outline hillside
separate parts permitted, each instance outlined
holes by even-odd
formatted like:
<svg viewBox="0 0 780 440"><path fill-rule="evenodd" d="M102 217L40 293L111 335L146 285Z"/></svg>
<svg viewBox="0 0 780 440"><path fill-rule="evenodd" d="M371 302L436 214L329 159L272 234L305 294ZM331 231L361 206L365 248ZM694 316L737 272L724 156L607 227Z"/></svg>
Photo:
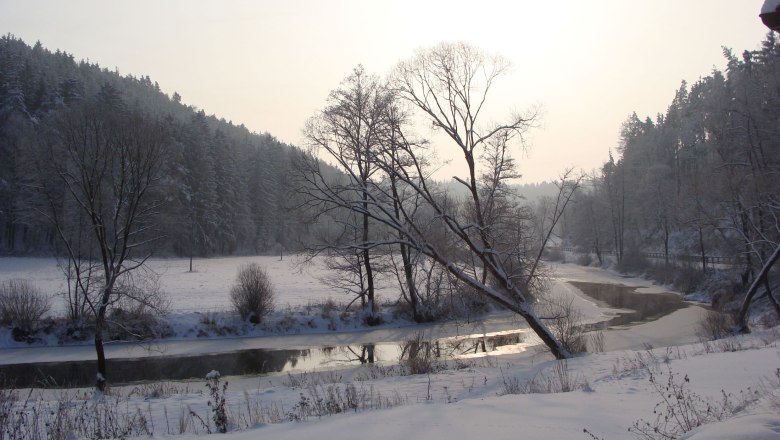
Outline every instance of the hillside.
<svg viewBox="0 0 780 440"><path fill-rule="evenodd" d="M55 121L81 107L109 97L114 97L116 112L132 109L164 125L171 137L169 149L163 168L165 200L160 206L158 232L164 238L159 244L158 253L177 255L193 254L203 256L222 254L276 252L281 249L298 249L307 236L305 223L288 208L295 205L295 197L285 190L295 158L304 154L300 149L280 142L268 133L256 133L181 102L181 97L175 92L170 96L162 92L159 85L147 76L122 75L87 61L77 61L67 52L51 52L37 43L32 47L10 34L0 38L0 186L0 253L22 254L51 252L57 244L50 225L29 211L31 201L24 187L31 172L29 154L45 132L55 126Z"/></svg>

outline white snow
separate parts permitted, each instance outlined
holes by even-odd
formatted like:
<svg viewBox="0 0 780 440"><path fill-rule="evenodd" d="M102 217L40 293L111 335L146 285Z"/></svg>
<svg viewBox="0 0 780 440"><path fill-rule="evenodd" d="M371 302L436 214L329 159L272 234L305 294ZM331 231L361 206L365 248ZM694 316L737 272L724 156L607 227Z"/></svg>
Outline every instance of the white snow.
<svg viewBox="0 0 780 440"><path fill-rule="evenodd" d="M413 438L443 440L474 438L505 439L584 439L583 428L604 439L633 438L627 430L638 419L653 420L653 410L662 397L652 392L646 371L622 369L641 352L620 351L589 355L568 361L570 375L588 382L588 388L565 393L503 395L503 377L529 378L538 372L549 372L555 362L542 355L530 356L526 354L507 355L474 364L466 369L453 369L437 374L379 379L366 383L353 381L365 367L339 372L342 382L370 389L372 393L400 397L405 402L397 407L354 413L350 412L295 422L286 421L230 433L228 438L239 439L269 438L280 439L314 438L354 440L370 437L375 440ZM722 390L737 397L741 391L758 390L760 379L771 377L780 363L776 342L766 346L754 339L746 338L742 344L749 345L752 341L763 347L739 352L706 354L700 344L681 347L672 353L672 361L664 363L665 349L656 349L660 372L669 368L681 378L687 374L690 378L690 388L703 398L718 402ZM700 439L780 439L780 408L767 397L763 396L733 418L697 429L685 438ZM235 415L246 400L244 392L266 405L277 405L290 411L307 387L295 388L286 385L284 377L273 376L262 378L229 378L228 404ZM182 397L147 401L140 403L160 418L161 407L167 404L169 413L179 401L192 402ZM191 407L205 414L203 405ZM164 420L156 419L155 425L163 424ZM195 438L200 436L188 435L183 438Z"/></svg>
<svg viewBox="0 0 780 440"><path fill-rule="evenodd" d="M583 428L606 440L631 438L628 428L638 419L653 420L653 410L661 397L653 392L647 371L637 367L639 357L647 361L648 353L640 348L645 342L653 345L656 370L690 377L689 387L704 399L718 401L724 391L738 398L746 393L757 398L731 418L699 427L684 438L696 439L780 439L780 376L779 327L755 333L727 343L706 345L696 342L695 323L702 309L694 306L682 309L656 321L605 333L610 352L583 355L567 362L569 377L586 387L568 393L504 395L505 383L514 379L522 383L538 374L551 376L556 362L541 348L494 356L490 355L450 362L449 369L428 375L382 377L366 366L325 371L318 368L299 378L304 384L294 386L288 375L226 377L228 414L234 430L226 436L235 439L273 438L374 439L424 438L432 440L470 438L509 439L525 438L589 439ZM227 310L227 294L238 266L255 260L268 269L283 303L293 308L337 296L313 277L316 267L298 273L288 257L247 257L196 260L196 273L187 273L187 260L155 260L153 264L173 302L174 318L205 309ZM167 340L146 348L133 344L108 344L109 357L206 353L258 347L273 348L353 344L382 340L402 340L417 331L417 327L387 327L375 330L326 332L319 334L275 335L251 338ZM351 412L296 421L239 426L249 407L276 408L285 421L303 394L315 389L319 373L320 390L334 382L343 389L350 383L369 396L386 398L393 408ZM132 392L139 386L117 387L105 397L120 396L131 409L137 407L152 422L157 436L169 436L165 428L177 425L179 416L192 409L207 421L211 413L203 381L167 384L181 391L159 398ZM577 295L577 291L565 280L617 283L638 287L639 294L666 290L642 280L567 264L556 266L558 281L551 286L555 295ZM0 363L90 359L95 356L90 345L0 348ZM11 278L32 278L39 287L55 292L58 273L53 259L1 258L0 281ZM519 326L509 315L496 315L486 323L434 325L424 327L426 335L457 335ZM575 296L577 306L588 321L601 321L617 311L600 308L587 298ZM59 390L42 390L35 394L55 402L63 393ZM178 438L202 438L201 434L190 433ZM76 396L87 390L74 390Z"/></svg>
<svg viewBox="0 0 780 440"><path fill-rule="evenodd" d="M167 295L172 313L220 311L230 307L229 292L239 268L246 264L257 263L267 271L276 289L279 308L296 307L312 303L322 302L330 298L341 300L346 296L342 292L336 291L321 283L318 278L325 271L321 264L302 265L300 257L286 256L280 261L280 256L253 256L198 259L194 259L193 272L189 272L189 259L152 259L147 262L147 267L160 276L161 288ZM52 295L65 291L66 286L63 274L55 258L1 257L0 262L0 282L17 278L32 280L39 289ZM56 305L60 311L65 307L61 298L56 297Z"/></svg>

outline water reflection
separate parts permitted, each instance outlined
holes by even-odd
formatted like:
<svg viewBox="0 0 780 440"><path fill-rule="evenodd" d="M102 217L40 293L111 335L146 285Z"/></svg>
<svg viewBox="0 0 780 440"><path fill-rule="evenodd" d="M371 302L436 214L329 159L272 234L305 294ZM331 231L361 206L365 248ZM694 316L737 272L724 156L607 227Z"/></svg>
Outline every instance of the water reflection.
<svg viewBox="0 0 780 440"><path fill-rule="evenodd" d="M218 370L223 375L257 375L284 372L320 370L355 365L379 363L397 363L405 359L418 358L443 359L491 352L513 346L516 351L523 351L524 330L516 332L427 340L422 335L410 341L341 346L329 346L310 349L288 350L276 350L256 349L197 356L153 357L134 359L109 359L107 368L111 382L118 385L148 381L203 379L210 370ZM5 365L0 366L0 377L5 377L9 383L16 387L37 387L54 388L87 387L94 385L95 361L66 362Z"/></svg>
<svg viewBox="0 0 780 440"><path fill-rule="evenodd" d="M114 385L148 381L202 379L210 370L217 370L224 375L259 375L278 372L307 371L383 362L394 363L412 359L437 359L524 351L529 344L524 341L529 329L429 340L422 336L403 342L385 342L373 344L319 347L299 349L277 350L257 349L207 355L168 357L152 357L137 359L108 359L109 378ZM571 284L593 299L612 308L628 309L608 321L598 324L598 328L627 325L653 320L687 306L678 296L671 294L639 294L631 287L597 283L571 282ZM94 384L95 361L67 362L7 365L0 366L0 375L17 387L88 387Z"/></svg>
<svg viewBox="0 0 780 440"><path fill-rule="evenodd" d="M376 355L376 344L366 344L357 346L323 347L319 349L319 353L322 360L320 363L323 365L328 364L345 365L343 364L372 364L377 362Z"/></svg>
<svg viewBox="0 0 780 440"><path fill-rule="evenodd" d="M107 370L111 381L116 384L146 381L203 379L210 370L218 370L224 375L240 375L263 374L282 371L288 368L294 368L300 359L308 356L309 350L249 350L243 351L193 356L161 357L153 357L134 359L107 359ZM63 387L86 387L94 385L96 366L96 361L74 361L66 362L5 365L0 366L0 374L16 387L27 387L34 386L58 388Z"/></svg>
<svg viewBox="0 0 780 440"><path fill-rule="evenodd" d="M579 282L570 281L571 284L587 296L608 307L622 309L620 313L611 319L597 325L598 328L605 328L615 326L622 326L651 321L688 306L679 296L670 293L658 294L637 293L635 287L610 284Z"/></svg>

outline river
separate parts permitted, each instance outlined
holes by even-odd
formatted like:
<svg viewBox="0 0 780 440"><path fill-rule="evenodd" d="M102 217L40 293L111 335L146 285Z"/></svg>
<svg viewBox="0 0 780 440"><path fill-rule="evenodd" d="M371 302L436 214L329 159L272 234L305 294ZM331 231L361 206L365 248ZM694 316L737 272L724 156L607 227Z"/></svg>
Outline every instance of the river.
<svg viewBox="0 0 780 440"><path fill-rule="evenodd" d="M516 353L526 350L539 342L514 316L504 314L484 322L467 324L460 323L348 334L341 337L311 335L287 338L287 342L282 344L269 338L246 338L240 342L253 348L223 351L236 344L214 342L209 349L192 340L193 348L183 348L178 343L179 352L174 350L136 357L110 357L107 366L112 383L121 384L150 381L201 379L211 370L218 370L223 375L257 375L298 371L325 370L369 363L396 364L409 357L422 355L442 359L451 359L478 355ZM666 293L638 293L636 288L612 283L572 281L567 283L602 309L610 311L608 318L592 325L591 329L606 329L608 348L622 348L613 341L629 330L660 319L689 306L678 295ZM0 377L12 381L15 387L63 388L89 386L94 383L95 361L78 359L52 362L31 362L0 365ZM50 347L54 352L61 347Z"/></svg>

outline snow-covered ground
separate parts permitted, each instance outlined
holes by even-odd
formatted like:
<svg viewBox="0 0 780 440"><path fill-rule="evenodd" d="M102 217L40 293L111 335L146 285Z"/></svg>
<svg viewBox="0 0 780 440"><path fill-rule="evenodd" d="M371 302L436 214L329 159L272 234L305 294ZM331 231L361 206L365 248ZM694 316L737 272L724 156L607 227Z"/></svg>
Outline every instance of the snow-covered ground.
<svg viewBox="0 0 780 440"><path fill-rule="evenodd" d="M526 327L525 322L508 313L494 313L477 321L461 321L419 326L404 320L391 321L377 328L367 329L354 320L324 319L320 307L306 308L332 300L341 303L351 299L344 293L331 288L320 281L325 272L321 263L301 265L301 259L293 255L281 259L277 256L232 257L194 260L194 271L190 272L188 259L158 259L149 261L148 266L160 276L161 289L171 304L167 318L175 334L152 345L133 343L111 343L106 346L107 358L186 355L256 349L283 349L350 345L408 340L421 331L430 339L508 330ZM612 272L570 264L555 264L550 296L571 298L585 323L604 321L620 311L603 307L583 295L567 281L578 281L635 286L638 293L660 293L666 290L638 278L627 278ZM230 311L229 291L239 267L256 262L266 269L275 287L277 297L276 314L266 325L258 326L244 324ZM618 332L605 332L605 346L609 349L638 348L647 343L657 346L678 345L697 341L695 326L702 309L694 306L675 312L657 321L627 328ZM53 335L33 346L13 340L9 331L2 330L0 334L1 364L85 360L95 358L91 341L70 341L64 346L58 343ZM55 294L65 289L62 272L54 258L30 258L0 257L0 282L17 278L32 280L36 286L53 297L55 314L64 308L62 295ZM205 337L197 332L204 317L238 330L224 334L212 332ZM378 291L379 300L395 300L399 294L386 280L384 288ZM291 316L296 321L290 328L281 328L273 322L289 321Z"/></svg>
<svg viewBox="0 0 780 440"><path fill-rule="evenodd" d="M399 369L364 366L335 371L309 372L304 374L222 378L229 383L225 393L229 438L240 439L268 438L377 439L421 438L428 439L589 439L584 429L603 439L635 438L627 429L642 419L654 426L657 412L663 417L668 407L656 405L664 399L649 380L651 371L663 387L671 372L674 384L684 387L685 406L701 416L707 414L707 404L726 410L722 420L700 426L683 439L746 439L767 440L780 438L780 378L777 373L780 360L777 344L780 333L778 328L732 341L710 345L694 344L670 349L656 348L651 355L643 349L590 354L567 361L566 370L573 391L536 394L507 394L536 376L540 388L557 381L556 361L541 352L479 357L450 363L450 368L428 374L399 375ZM206 437L207 430L216 431L205 380L198 382L116 387L100 405L119 407L122 414L142 415L145 425L159 437L168 437L185 430L184 438ZM88 399L89 390L74 390L66 400L71 407L84 406L89 415L96 411ZM33 393L58 405L64 399L62 390L42 390ZM350 388L357 411L346 405ZM730 400L724 404L724 392Z"/></svg>
<svg viewBox="0 0 780 440"><path fill-rule="evenodd" d="M588 382L584 388L569 392L542 394L505 394L507 378L529 379L539 372L550 375L555 362L542 356L534 360L522 355L511 355L460 370L451 370L438 374L384 379L371 382L374 391L393 395L397 392L407 404L385 410L310 419L305 422L274 424L233 434L230 438L318 438L359 439L367 437L392 440L406 438L435 439L587 439L584 428L603 439L631 438L628 428L641 418L653 423L655 406L663 398L652 390L647 370L632 368L632 362L643 352L621 351L588 355L568 362L569 374L575 381ZM678 382L688 375L690 389L704 399L719 402L725 390L737 402L741 392L758 389L764 393L759 382L774 377L780 361L776 344L767 347L745 351L703 355L701 346L686 346L672 352L672 361L664 362L665 350L656 350L658 358L657 371L676 374ZM780 439L780 395L776 388L734 417L699 429L690 439ZM295 402L299 392L272 381L260 384L255 389L271 401L289 392L288 402Z"/></svg>
<svg viewBox="0 0 780 440"><path fill-rule="evenodd" d="M279 308L304 306L310 303L320 303L330 298L341 300L345 295L330 288L319 281L318 277L323 275L324 268L318 264L302 265L299 257L291 255L280 260L280 256L259 256L194 259L193 272L189 272L189 259L152 259L147 262L147 267L160 276L161 290L166 293L172 313L221 311L229 308L229 292L240 266L256 263L266 269L276 289ZM0 282L15 278L32 280L39 289L52 295L65 291L65 280L57 260L52 258L2 257L0 261ZM55 297L56 310L64 310L64 305L62 297Z"/></svg>
<svg viewBox="0 0 780 440"><path fill-rule="evenodd" d="M365 366L284 375L227 377L226 407L232 438L275 438L394 439L403 438L452 439L481 437L493 439L525 438L590 439L584 428L600 439L633 438L627 429L640 418L653 424L661 395L653 391L650 372L664 385L671 371L678 382L699 395L702 401L722 402L723 392L731 395L732 406L745 406L723 421L704 425L686 439L780 439L780 372L779 328L771 329L731 341L705 344L697 343L695 324L702 309L690 306L650 323L604 333L608 352L589 354L567 361L565 372L575 391L544 394L506 394L536 377L538 384L555 383L562 367L543 350L535 349L510 354L477 356L448 361L448 368L427 374L401 375L402 368L387 366ZM311 273L316 267L300 273L287 257L246 257L196 261L196 273L188 273L187 260L157 260L153 262L172 301L174 310L184 315L202 307L220 311L228 308L227 293L239 265L257 260L269 270L283 304L298 307L339 295L323 286ZM131 413L141 414L158 437L178 433L183 426L186 438L201 437L207 429L191 414L196 414L214 428L205 381L141 385L114 388L108 400L116 399ZM164 341L164 354L205 353L255 347L280 348L297 346L357 344L377 340L403 340L418 331L413 327L388 326L368 332L344 331L245 338ZM568 264L557 266L552 290L555 295L578 294L567 280L625 284L640 287L637 294L664 291L646 281ZM4 258L0 260L0 279L29 278L46 291L57 290L57 269L53 259ZM0 362L89 359L94 355L88 346L0 348ZM488 323L471 324L461 323L426 327L426 336L462 334L518 325L505 315L497 315ZM351 386L359 404L357 409L326 416L317 415L317 397L323 404L346 397ZM601 321L619 311L601 308L587 298L575 296L576 305L587 321ZM110 357L153 354L133 344L109 345ZM60 390L39 390L33 394L54 403L65 394ZM89 390L73 390L72 399L76 401ZM641 347L645 342L655 347L652 356Z"/></svg>

